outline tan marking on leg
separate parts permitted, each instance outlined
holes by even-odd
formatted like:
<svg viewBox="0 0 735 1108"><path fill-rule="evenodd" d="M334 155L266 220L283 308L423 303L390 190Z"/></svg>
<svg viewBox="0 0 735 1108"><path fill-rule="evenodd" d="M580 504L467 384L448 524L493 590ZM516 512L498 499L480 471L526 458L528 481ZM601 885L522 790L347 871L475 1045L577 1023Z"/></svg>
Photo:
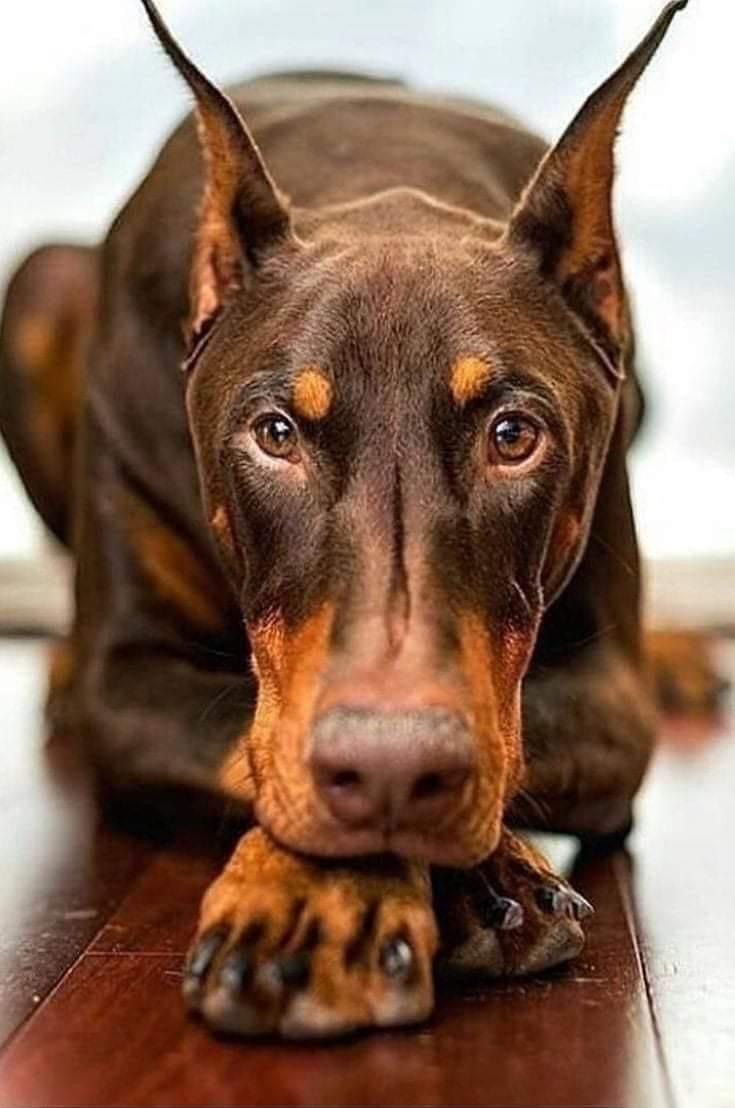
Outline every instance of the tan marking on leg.
<svg viewBox="0 0 735 1108"><path fill-rule="evenodd" d="M27 377L29 386L28 427L35 450L36 462L47 488L53 491L54 499L64 503L69 498L68 475L73 472L73 455L84 361L91 332L92 318L84 316L56 319L38 312L21 319L9 343Z"/></svg>
<svg viewBox="0 0 735 1108"><path fill-rule="evenodd" d="M297 414L308 420L321 420L329 413L333 397L333 390L331 382L321 369L315 366L311 366L301 370L294 383L292 393L292 403Z"/></svg>
<svg viewBox="0 0 735 1108"><path fill-rule="evenodd" d="M686 716L715 716L727 686L717 667L713 638L705 632L659 629L647 631L644 640L645 657L659 706L664 712Z"/></svg>
<svg viewBox="0 0 735 1108"><path fill-rule="evenodd" d="M450 372L450 390L454 399L459 405L463 405L480 395L492 375L490 365L485 360L475 356L463 355L456 360Z"/></svg>
<svg viewBox="0 0 735 1108"><path fill-rule="evenodd" d="M57 338L57 329L54 325L54 321L43 315L38 314L23 319L19 322L14 339L14 344L17 355L34 372L41 372L46 369L46 365L54 355Z"/></svg>
<svg viewBox="0 0 735 1108"><path fill-rule="evenodd" d="M76 666L75 647L71 638L67 637L56 642L51 647L49 653L48 687L46 705L46 715L50 736L57 737L73 734L76 729L73 696Z"/></svg>
<svg viewBox="0 0 735 1108"><path fill-rule="evenodd" d="M140 569L158 598L198 629L209 632L222 630L227 602L224 590L197 554L185 540L159 519L153 509L131 494L127 493L122 496L123 517L126 521L134 548L138 556Z"/></svg>
<svg viewBox="0 0 735 1108"><path fill-rule="evenodd" d="M75 657L74 650L70 638L64 638L52 644L50 651L48 676L49 686L49 694L53 695L57 690L62 692L69 688L74 678L75 666Z"/></svg>

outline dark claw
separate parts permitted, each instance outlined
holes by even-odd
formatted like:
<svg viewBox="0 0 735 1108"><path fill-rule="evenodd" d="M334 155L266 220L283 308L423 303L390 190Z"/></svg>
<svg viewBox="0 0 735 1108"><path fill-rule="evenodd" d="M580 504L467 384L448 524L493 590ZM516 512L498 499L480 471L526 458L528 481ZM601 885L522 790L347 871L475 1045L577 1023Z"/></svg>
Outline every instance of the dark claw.
<svg viewBox="0 0 735 1108"><path fill-rule="evenodd" d="M566 914L577 920L584 919L593 913L592 905L583 897L574 891L548 886L544 886L536 890L536 901L541 909L549 914L558 915Z"/></svg>
<svg viewBox="0 0 735 1108"><path fill-rule="evenodd" d="M480 921L483 927L498 930L512 930L521 926L524 918L523 908L520 903L510 898L497 896L490 900L480 901L479 910Z"/></svg>
<svg viewBox="0 0 735 1108"><path fill-rule="evenodd" d="M206 933L193 948L188 958L184 973L183 992L186 997L192 997L197 992L213 961L225 941L227 933L224 928L216 928Z"/></svg>
<svg viewBox="0 0 735 1108"><path fill-rule="evenodd" d="M232 992L241 992L251 977L253 969L253 961L248 949L243 946L238 946L226 956L219 970L219 984Z"/></svg>
<svg viewBox="0 0 735 1108"><path fill-rule="evenodd" d="M414 954L410 944L406 939L399 935L386 941L380 953L380 966L386 976L397 982L406 982L414 967Z"/></svg>
<svg viewBox="0 0 735 1108"><path fill-rule="evenodd" d="M523 909L520 903L510 898L498 895L486 879L482 878L473 895L473 904L482 928L498 930L512 930L521 926L524 916Z"/></svg>
<svg viewBox="0 0 735 1108"><path fill-rule="evenodd" d="M559 915L564 912L567 898L560 889L548 886L542 886L536 890L535 896L538 905L541 910L549 914Z"/></svg>
<svg viewBox="0 0 735 1108"><path fill-rule="evenodd" d="M301 951L294 954L284 955L276 961L274 968L283 986L295 989L303 988L308 984L311 973L311 962L308 952Z"/></svg>
<svg viewBox="0 0 735 1108"><path fill-rule="evenodd" d="M719 676L715 679L714 694L717 702L729 693L732 687L731 681L725 678Z"/></svg>
<svg viewBox="0 0 735 1108"><path fill-rule="evenodd" d="M570 897L572 904L572 911L576 920L582 920L594 914L594 909L591 903L579 893L572 891Z"/></svg>

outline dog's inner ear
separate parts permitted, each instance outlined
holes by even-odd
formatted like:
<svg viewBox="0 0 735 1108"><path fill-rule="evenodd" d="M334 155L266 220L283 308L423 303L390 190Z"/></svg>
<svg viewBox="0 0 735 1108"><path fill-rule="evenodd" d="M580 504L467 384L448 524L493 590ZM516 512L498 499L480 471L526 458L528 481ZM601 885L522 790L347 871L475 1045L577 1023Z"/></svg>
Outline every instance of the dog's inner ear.
<svg viewBox="0 0 735 1108"><path fill-rule="evenodd" d="M141 0L154 31L165 52L188 85L195 98L198 129L205 170L204 189L198 215L190 285L190 314L187 326L190 351L195 350L230 297L242 289L255 274L262 256L277 245L295 241L286 200L279 192L249 131L232 101L205 77L183 51L171 34L152 0Z"/></svg>
<svg viewBox="0 0 735 1108"><path fill-rule="evenodd" d="M615 141L626 100L663 39L676 12L686 6L687 0L668 4L644 39L616 72L591 95L555 147L545 157L512 216L505 238L509 245L533 250L544 276L557 283L561 293L615 376L622 377L629 336L628 318L613 222L612 201Z"/></svg>

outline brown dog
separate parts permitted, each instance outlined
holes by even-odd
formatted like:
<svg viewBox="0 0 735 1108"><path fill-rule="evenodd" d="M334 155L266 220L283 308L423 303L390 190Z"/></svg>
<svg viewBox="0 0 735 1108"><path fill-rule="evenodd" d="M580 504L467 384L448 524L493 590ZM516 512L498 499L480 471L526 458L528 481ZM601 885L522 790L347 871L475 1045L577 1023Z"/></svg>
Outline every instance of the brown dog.
<svg viewBox="0 0 735 1108"><path fill-rule="evenodd" d="M626 456L641 410L629 316L611 215L614 143L626 99L685 0L670 4L629 59L591 96L553 150L500 113L476 104L419 96L396 84L336 75L281 76L245 83L227 98L182 54L150 0L144 0L154 31L196 98L200 155L191 119L177 130L98 252L56 246L33 255L11 285L3 328L3 423L7 439L34 502L77 559L76 620L51 703L54 722L82 733L101 772L114 784L173 783L213 789L250 805L256 823L205 898L184 994L215 1029L306 1036L421 1020L431 1011L433 955L463 970L489 975L531 973L576 955L589 906L507 827L534 821L584 837L624 838L652 742L654 716L640 641L638 558L626 476Z"/></svg>

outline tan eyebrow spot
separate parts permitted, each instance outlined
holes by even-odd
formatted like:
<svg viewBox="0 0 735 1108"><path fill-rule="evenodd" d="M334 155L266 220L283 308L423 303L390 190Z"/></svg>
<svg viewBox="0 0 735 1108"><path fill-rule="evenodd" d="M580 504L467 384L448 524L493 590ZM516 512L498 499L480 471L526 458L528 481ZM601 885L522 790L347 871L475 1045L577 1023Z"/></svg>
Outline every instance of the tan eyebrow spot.
<svg viewBox="0 0 735 1108"><path fill-rule="evenodd" d="M452 367L450 375L450 389L454 399L458 404L463 405L480 394L490 378L491 369L488 363L479 357L468 355L463 355L458 358Z"/></svg>
<svg viewBox="0 0 735 1108"><path fill-rule="evenodd" d="M297 414L308 420L318 420L323 418L328 414L332 401L333 391L331 382L320 368L316 366L310 366L301 371L294 382L292 394L292 402Z"/></svg>

